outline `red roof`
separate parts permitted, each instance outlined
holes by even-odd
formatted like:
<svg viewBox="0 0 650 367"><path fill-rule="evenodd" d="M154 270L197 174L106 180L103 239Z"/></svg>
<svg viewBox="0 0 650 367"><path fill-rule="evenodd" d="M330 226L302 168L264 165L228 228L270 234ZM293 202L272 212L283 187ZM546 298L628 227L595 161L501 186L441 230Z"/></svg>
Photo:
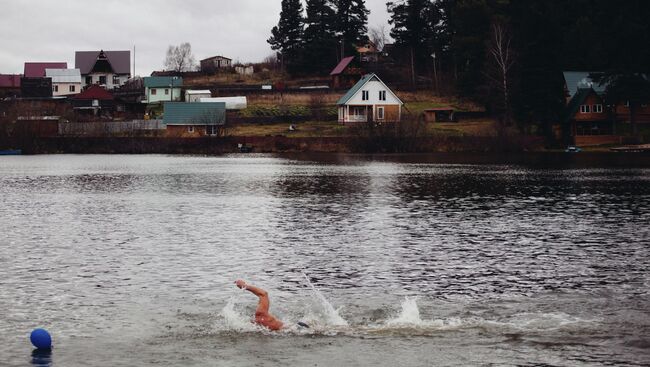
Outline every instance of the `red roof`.
<svg viewBox="0 0 650 367"><path fill-rule="evenodd" d="M24 67L24 76L31 78L46 77L45 70L46 68L57 69L67 69L67 62L25 62Z"/></svg>
<svg viewBox="0 0 650 367"><path fill-rule="evenodd" d="M91 85L87 89L73 97L74 99L89 100L114 100L113 95L108 91L98 85Z"/></svg>
<svg viewBox="0 0 650 367"><path fill-rule="evenodd" d="M330 76L340 75L351 62L354 58L354 56L350 56L350 57L343 58L339 64L336 67L330 74Z"/></svg>
<svg viewBox="0 0 650 367"><path fill-rule="evenodd" d="M16 74L0 74L0 87L7 88L18 88L21 86L20 79L22 75Z"/></svg>

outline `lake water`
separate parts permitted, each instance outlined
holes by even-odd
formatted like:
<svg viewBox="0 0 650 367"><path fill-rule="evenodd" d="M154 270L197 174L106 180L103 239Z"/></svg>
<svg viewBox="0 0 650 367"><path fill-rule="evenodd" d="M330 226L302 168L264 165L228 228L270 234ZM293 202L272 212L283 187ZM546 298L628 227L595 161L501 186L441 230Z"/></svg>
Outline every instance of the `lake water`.
<svg viewBox="0 0 650 367"><path fill-rule="evenodd" d="M281 365L308 366L541 365L545 366L650 365L650 163L647 156L560 155L495 158L476 156L398 156L392 157L231 155L226 157L69 155L0 157L0 365L107 366L252 366ZM293 328L273 334L250 324L257 298L232 285L240 277L271 292L271 312L289 324L303 320L312 326L309 330ZM28 332L42 326L52 332L55 346L51 355L33 354Z"/></svg>

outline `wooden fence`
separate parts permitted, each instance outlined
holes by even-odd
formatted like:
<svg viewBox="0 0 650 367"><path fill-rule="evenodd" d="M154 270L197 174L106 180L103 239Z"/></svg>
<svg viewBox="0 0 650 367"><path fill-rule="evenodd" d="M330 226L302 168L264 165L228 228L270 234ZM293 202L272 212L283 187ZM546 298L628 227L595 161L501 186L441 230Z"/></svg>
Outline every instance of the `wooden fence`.
<svg viewBox="0 0 650 367"><path fill-rule="evenodd" d="M131 136L146 133L152 133L165 130L165 126L162 120L133 120L129 121L88 122L62 122L58 124L58 130L59 136Z"/></svg>

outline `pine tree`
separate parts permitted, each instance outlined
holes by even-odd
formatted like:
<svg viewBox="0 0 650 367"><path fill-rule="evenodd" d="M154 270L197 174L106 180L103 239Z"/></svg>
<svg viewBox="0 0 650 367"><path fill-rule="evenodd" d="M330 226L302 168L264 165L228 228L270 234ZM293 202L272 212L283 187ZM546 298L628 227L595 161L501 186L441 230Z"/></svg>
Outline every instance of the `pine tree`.
<svg viewBox="0 0 650 367"><path fill-rule="evenodd" d="M306 26L304 37L304 57L302 70L309 73L321 73L329 71L335 66L337 59L337 45L335 33L335 20L336 14L331 5L329 0L307 0L307 9Z"/></svg>
<svg viewBox="0 0 650 367"><path fill-rule="evenodd" d="M267 41L271 46L272 49L280 52L283 65L291 66L299 63L300 52L304 39L304 25L303 8L301 0L282 0L282 8L278 25L271 30L272 35Z"/></svg>
<svg viewBox="0 0 650 367"><path fill-rule="evenodd" d="M346 53L352 53L353 47L360 45L368 40L368 26L367 28L369 10L366 8L364 0L333 0L333 4L336 10L336 32L344 48L343 55Z"/></svg>
<svg viewBox="0 0 650 367"><path fill-rule="evenodd" d="M391 17L389 22L393 27L391 31L391 35L395 40L398 45L408 50L410 58L412 83L415 84L415 80L416 70L419 65L425 65L432 52L437 41L438 31L441 26L441 14L440 9L436 6L436 2L432 0L399 0L394 2L388 2L387 4Z"/></svg>

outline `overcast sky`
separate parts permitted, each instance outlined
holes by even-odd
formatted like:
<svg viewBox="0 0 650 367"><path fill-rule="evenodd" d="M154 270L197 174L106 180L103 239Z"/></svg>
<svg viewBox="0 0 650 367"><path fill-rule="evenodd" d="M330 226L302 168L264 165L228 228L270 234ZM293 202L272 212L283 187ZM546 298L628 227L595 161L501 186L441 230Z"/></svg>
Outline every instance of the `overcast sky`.
<svg viewBox="0 0 650 367"><path fill-rule="evenodd" d="M161 70L167 46L190 42L197 61L210 56L221 55L243 62L254 62L261 61L272 52L266 41L270 35L270 29L278 23L281 0L19 0L1 0L0 9L0 73L22 73L25 61L68 61L68 68L74 68L74 51L91 50L132 50L136 45L136 74L149 75L152 70ZM386 0L365 0L370 11L369 26L387 24Z"/></svg>

